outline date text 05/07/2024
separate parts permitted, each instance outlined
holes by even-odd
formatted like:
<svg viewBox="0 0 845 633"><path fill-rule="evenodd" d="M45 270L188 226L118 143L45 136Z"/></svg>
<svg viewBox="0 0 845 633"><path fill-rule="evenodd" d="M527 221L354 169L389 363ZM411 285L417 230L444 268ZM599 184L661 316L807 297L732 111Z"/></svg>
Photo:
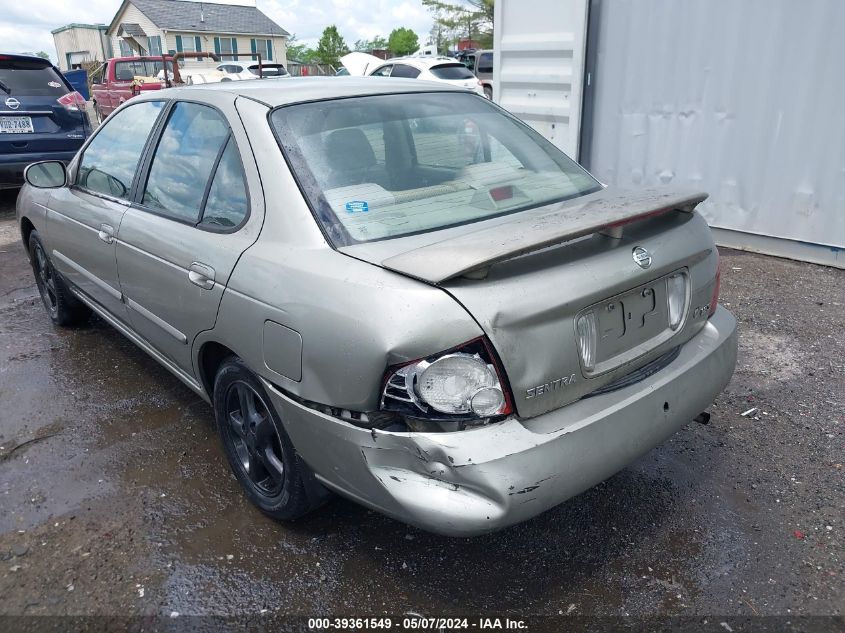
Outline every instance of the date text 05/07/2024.
<svg viewBox="0 0 845 633"><path fill-rule="evenodd" d="M489 617L467 618L449 618L414 616L405 616L401 618L378 617L314 618L308 618L308 629L313 630L385 630L414 631L473 630L527 630L526 621L519 619Z"/></svg>

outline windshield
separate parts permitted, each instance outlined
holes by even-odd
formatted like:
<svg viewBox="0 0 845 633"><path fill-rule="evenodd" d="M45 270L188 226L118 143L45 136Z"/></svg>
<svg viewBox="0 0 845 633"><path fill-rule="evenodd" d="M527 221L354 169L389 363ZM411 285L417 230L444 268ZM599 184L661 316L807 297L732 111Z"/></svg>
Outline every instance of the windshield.
<svg viewBox="0 0 845 633"><path fill-rule="evenodd" d="M0 61L0 94L35 96L61 96L70 91L63 80L48 62L40 60L27 60L13 59Z"/></svg>
<svg viewBox="0 0 845 633"><path fill-rule="evenodd" d="M444 64L431 67L430 71L436 78L443 80L458 80L473 79L474 77L473 73L462 63L453 63L451 64Z"/></svg>
<svg viewBox="0 0 845 633"><path fill-rule="evenodd" d="M593 177L533 130L480 97L462 93L443 92L400 94L342 99L279 107L271 115L272 124L302 189L323 229L336 246L397 237L481 220L591 193L602 188Z"/></svg>

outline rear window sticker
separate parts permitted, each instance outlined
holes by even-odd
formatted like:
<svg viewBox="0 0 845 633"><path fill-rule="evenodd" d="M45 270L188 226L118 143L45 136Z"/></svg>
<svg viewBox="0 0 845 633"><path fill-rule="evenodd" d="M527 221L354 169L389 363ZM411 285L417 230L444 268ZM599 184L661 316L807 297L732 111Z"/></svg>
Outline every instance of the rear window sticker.
<svg viewBox="0 0 845 633"><path fill-rule="evenodd" d="M358 213L367 213L369 210L368 202L364 201L350 201L345 204L346 211L351 214Z"/></svg>

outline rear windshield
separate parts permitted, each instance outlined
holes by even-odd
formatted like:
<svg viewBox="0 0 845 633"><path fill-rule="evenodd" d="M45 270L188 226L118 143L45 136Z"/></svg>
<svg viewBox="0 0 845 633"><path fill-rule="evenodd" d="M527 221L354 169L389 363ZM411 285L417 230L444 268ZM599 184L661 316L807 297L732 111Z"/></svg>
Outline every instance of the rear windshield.
<svg viewBox="0 0 845 633"><path fill-rule="evenodd" d="M439 79L444 80L461 80L474 78L473 74L467 67L460 63L438 65L430 68L430 72Z"/></svg>
<svg viewBox="0 0 845 633"><path fill-rule="evenodd" d="M51 65L39 60L1 60L0 65L0 97L4 94L32 96L54 96L59 97L69 92L69 89L62 78Z"/></svg>
<svg viewBox="0 0 845 633"><path fill-rule="evenodd" d="M138 60L115 62L115 77L117 81L132 81L134 77L156 77L163 67L161 60L148 60L138 59ZM168 61L167 64L168 73L172 74L172 62Z"/></svg>
<svg viewBox="0 0 845 633"><path fill-rule="evenodd" d="M602 187L587 172L532 129L476 95L444 92L399 94L341 99L279 107L270 118L283 150L316 217L335 246L393 238L478 221L592 193Z"/></svg>
<svg viewBox="0 0 845 633"><path fill-rule="evenodd" d="M283 76L288 74L283 65L279 64L261 64L263 76ZM249 67L250 73L257 75L259 74L259 67L257 64Z"/></svg>

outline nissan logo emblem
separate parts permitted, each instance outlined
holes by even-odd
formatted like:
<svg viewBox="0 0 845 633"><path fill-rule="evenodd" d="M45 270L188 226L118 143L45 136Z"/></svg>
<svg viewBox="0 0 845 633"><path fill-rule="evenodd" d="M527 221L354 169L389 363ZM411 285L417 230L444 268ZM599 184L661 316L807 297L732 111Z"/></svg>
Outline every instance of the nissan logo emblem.
<svg viewBox="0 0 845 633"><path fill-rule="evenodd" d="M641 268L645 269L649 268L652 262L652 257L648 250L642 247L637 246L633 250L632 256L634 260Z"/></svg>
<svg viewBox="0 0 845 633"><path fill-rule="evenodd" d="M5 100L5 105L9 108L15 110L19 107L20 103L17 99L13 97L10 97Z"/></svg>

